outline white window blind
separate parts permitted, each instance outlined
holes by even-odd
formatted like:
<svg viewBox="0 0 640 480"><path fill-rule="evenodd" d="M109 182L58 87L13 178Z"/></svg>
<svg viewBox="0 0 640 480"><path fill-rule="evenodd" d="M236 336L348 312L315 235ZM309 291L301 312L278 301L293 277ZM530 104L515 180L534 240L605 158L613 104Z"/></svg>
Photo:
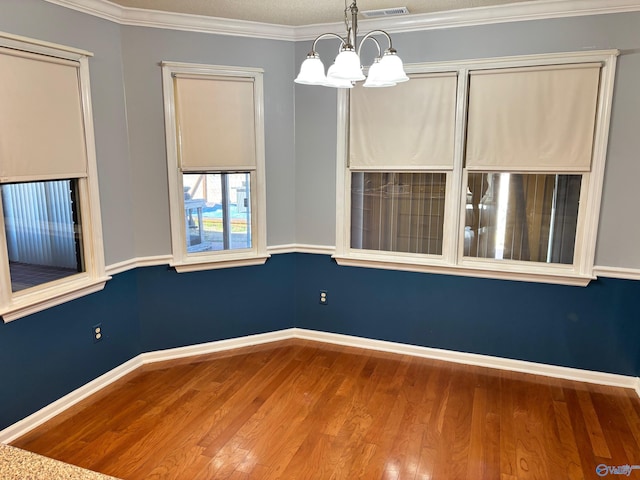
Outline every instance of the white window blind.
<svg viewBox="0 0 640 480"><path fill-rule="evenodd" d="M412 75L410 81L399 84L392 88L364 88L356 85L350 92L350 123L349 166L354 169L391 170L440 169L449 170L453 168L457 77L455 73Z"/></svg>
<svg viewBox="0 0 640 480"><path fill-rule="evenodd" d="M71 180L10 184L1 187L8 255L10 262L19 262L24 264L77 269L78 263L76 233L74 227L79 227L74 220Z"/></svg>
<svg viewBox="0 0 640 480"><path fill-rule="evenodd" d="M256 153L254 83L252 78L187 75L176 74L174 78L175 98L179 159L180 168L184 172L236 170L247 171L256 169Z"/></svg>
<svg viewBox="0 0 640 480"><path fill-rule="evenodd" d="M83 177L87 176L85 137L79 79L79 63L7 48L0 48L0 69L2 76L0 91L0 182L18 182Z"/></svg>
<svg viewBox="0 0 640 480"><path fill-rule="evenodd" d="M466 167L471 170L517 171L590 171L601 64L597 63L582 64L503 69L471 72L469 98Z"/></svg>

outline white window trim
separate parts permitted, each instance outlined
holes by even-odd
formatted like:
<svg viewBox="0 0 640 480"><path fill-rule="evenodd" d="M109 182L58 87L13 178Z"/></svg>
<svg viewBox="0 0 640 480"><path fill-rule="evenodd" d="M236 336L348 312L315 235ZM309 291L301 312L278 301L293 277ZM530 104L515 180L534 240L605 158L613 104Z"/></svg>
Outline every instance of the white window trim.
<svg viewBox="0 0 640 480"><path fill-rule="evenodd" d="M585 286L594 278L594 263L613 94L613 87L618 50L593 51L531 55L433 63L409 64L405 66L407 73L458 72L454 170L447 172L442 256L417 255L354 249L350 248L351 183L351 171L348 166L348 91L341 89L338 94L336 213L336 250L333 256L340 265L523 281ZM581 189L579 216L576 237L574 264L570 265L549 264L533 262L463 258L466 171L463 167L467 104L468 74L471 70L590 62L601 62L602 66L591 171L583 175L583 185L589 186Z"/></svg>
<svg viewBox="0 0 640 480"><path fill-rule="evenodd" d="M163 61L162 66L164 108L169 190L171 235L172 241L172 260L170 264L178 273L264 264L270 256L267 252L266 241L266 197L263 92L263 69L259 68L235 67ZM173 79L173 74L184 74L214 76L245 77L254 77L256 160L256 169L249 172L252 191L251 199L252 245L250 249L207 252L187 255L185 232L184 202L182 173L179 168L177 144Z"/></svg>
<svg viewBox="0 0 640 480"><path fill-rule="evenodd" d="M6 323L17 319L101 290L110 278L105 272L103 240L99 197L93 116L91 98L89 67L89 59L93 54L83 50L5 33L0 33L0 46L17 49L79 62L79 74L83 111L87 159L87 178L78 178L82 233L85 265L85 272L18 292L12 293L11 282L8 266L8 257L5 233L4 216L0 214L0 261L3 265L0 277L0 315ZM0 197L0 211L2 206Z"/></svg>

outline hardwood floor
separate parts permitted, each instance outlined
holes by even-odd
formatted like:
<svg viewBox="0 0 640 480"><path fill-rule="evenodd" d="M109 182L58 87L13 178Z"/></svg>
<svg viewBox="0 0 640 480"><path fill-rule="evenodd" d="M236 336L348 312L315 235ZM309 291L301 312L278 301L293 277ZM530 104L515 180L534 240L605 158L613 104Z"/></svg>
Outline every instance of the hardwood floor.
<svg viewBox="0 0 640 480"><path fill-rule="evenodd" d="M147 479L435 479L439 480L598 479L597 465L617 466L640 464L640 400L632 390L588 384L303 341L293 340L147 366L125 377L14 442L16 446L63 461L128 480ZM629 478L640 478L640 471L633 470Z"/></svg>

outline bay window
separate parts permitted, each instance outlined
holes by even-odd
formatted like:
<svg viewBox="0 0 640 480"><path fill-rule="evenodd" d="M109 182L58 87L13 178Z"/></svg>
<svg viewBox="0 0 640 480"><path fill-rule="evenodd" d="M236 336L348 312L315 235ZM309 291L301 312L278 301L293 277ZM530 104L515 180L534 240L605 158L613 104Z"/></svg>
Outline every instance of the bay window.
<svg viewBox="0 0 640 480"><path fill-rule="evenodd" d="M411 81L390 88L370 89L357 86L339 96L338 199L336 259L339 264L556 283L584 285L593 277L593 265L617 51L598 51L426 64L406 65Z"/></svg>

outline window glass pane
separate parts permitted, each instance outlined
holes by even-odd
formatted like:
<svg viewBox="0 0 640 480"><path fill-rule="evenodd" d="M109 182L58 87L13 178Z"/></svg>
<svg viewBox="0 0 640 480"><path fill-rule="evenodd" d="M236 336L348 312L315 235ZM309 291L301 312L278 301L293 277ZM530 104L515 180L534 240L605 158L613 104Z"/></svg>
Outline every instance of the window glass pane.
<svg viewBox="0 0 640 480"><path fill-rule="evenodd" d="M351 199L351 248L360 249L442 255L446 173L418 173L356 172L352 174Z"/></svg>
<svg viewBox="0 0 640 480"><path fill-rule="evenodd" d="M581 181L581 175L486 173L469 173L466 206L464 255L469 257L517 260L550 263L573 264Z"/></svg>
<svg viewBox="0 0 640 480"><path fill-rule="evenodd" d="M84 267L77 184L76 180L51 181L5 184L1 186L2 199L12 290L14 292L73 275L84 271Z"/></svg>
<svg viewBox="0 0 640 480"><path fill-rule="evenodd" d="M219 173L215 174L195 173L184 173L183 179L187 253L210 251L244 249L252 247L251 220L250 173Z"/></svg>

